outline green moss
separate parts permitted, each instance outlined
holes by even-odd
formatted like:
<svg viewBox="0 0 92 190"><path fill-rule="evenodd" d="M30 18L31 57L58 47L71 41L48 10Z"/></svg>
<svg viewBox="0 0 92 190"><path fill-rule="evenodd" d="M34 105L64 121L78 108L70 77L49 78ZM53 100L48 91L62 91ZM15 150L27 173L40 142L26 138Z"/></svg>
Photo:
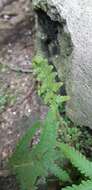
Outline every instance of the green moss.
<svg viewBox="0 0 92 190"><path fill-rule="evenodd" d="M4 110L7 106L11 106L15 104L16 102L17 96L16 96L12 93L10 89L8 89L4 91L2 89L2 92L0 96L0 112L4 111Z"/></svg>
<svg viewBox="0 0 92 190"><path fill-rule="evenodd" d="M8 68L8 66L1 63L0 64L0 73L1 73L5 72Z"/></svg>
<svg viewBox="0 0 92 190"><path fill-rule="evenodd" d="M45 11L46 13L47 9L47 0L41 0L43 1L37 0L33 0L33 6L35 10L41 9Z"/></svg>

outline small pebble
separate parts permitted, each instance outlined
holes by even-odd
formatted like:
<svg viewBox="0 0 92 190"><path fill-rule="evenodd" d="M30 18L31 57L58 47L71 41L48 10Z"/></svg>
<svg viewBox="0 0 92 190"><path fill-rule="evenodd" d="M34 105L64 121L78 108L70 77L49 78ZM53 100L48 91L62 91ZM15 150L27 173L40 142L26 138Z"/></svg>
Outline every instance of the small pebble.
<svg viewBox="0 0 92 190"><path fill-rule="evenodd" d="M11 85L11 88L14 89L16 87L13 85Z"/></svg>
<svg viewBox="0 0 92 190"><path fill-rule="evenodd" d="M25 11L28 12L29 12L29 8L27 7L25 7Z"/></svg>
<svg viewBox="0 0 92 190"><path fill-rule="evenodd" d="M27 55L24 57L28 59L30 57Z"/></svg>
<svg viewBox="0 0 92 190"><path fill-rule="evenodd" d="M10 18L9 15L4 15L4 19L7 20Z"/></svg>
<svg viewBox="0 0 92 190"><path fill-rule="evenodd" d="M31 35L32 33L32 31L28 31L28 34Z"/></svg>
<svg viewBox="0 0 92 190"><path fill-rule="evenodd" d="M25 78L25 82L26 81L29 79Z"/></svg>
<svg viewBox="0 0 92 190"><path fill-rule="evenodd" d="M13 115L16 115L16 112L14 110Z"/></svg>
<svg viewBox="0 0 92 190"><path fill-rule="evenodd" d="M58 55L56 55L56 58L58 58Z"/></svg>
<svg viewBox="0 0 92 190"><path fill-rule="evenodd" d="M12 133L12 131L10 129L8 132L8 135L11 135Z"/></svg>
<svg viewBox="0 0 92 190"><path fill-rule="evenodd" d="M31 113L31 109L28 109L28 113Z"/></svg>
<svg viewBox="0 0 92 190"><path fill-rule="evenodd" d="M2 157L5 158L7 157L7 154L4 150L2 153Z"/></svg>
<svg viewBox="0 0 92 190"><path fill-rule="evenodd" d="M12 50L10 49L8 49L8 53L12 53Z"/></svg>
<svg viewBox="0 0 92 190"><path fill-rule="evenodd" d="M10 43L8 45L10 48L12 44Z"/></svg>
<svg viewBox="0 0 92 190"><path fill-rule="evenodd" d="M5 127L4 123L2 123L1 128L4 129Z"/></svg>
<svg viewBox="0 0 92 190"><path fill-rule="evenodd" d="M22 87L26 86L25 85L25 83L22 83Z"/></svg>

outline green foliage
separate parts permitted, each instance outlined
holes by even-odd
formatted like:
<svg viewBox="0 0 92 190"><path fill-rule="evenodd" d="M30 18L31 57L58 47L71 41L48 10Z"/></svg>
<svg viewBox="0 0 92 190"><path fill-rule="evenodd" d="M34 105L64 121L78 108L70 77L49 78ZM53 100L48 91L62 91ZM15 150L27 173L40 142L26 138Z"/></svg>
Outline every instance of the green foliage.
<svg viewBox="0 0 92 190"><path fill-rule="evenodd" d="M21 187L23 190L33 188L34 182L35 184L36 179L40 174L40 172L43 173L41 164L38 159L37 161L33 153L35 149L35 146L32 151L31 153L31 150L30 143L37 129L39 129L41 126L39 122L38 122L31 128L29 128L27 132L24 136L20 141L16 148L15 152L14 153L10 159L9 162L12 169L13 166L13 171L16 175L18 180L20 181ZM35 164L36 161L36 166Z"/></svg>
<svg viewBox="0 0 92 190"><path fill-rule="evenodd" d="M86 127L78 127L81 132L80 136L78 141L79 147L82 153L88 157L89 157L89 158L92 162L92 150L91 152L92 148L92 132L90 128Z"/></svg>
<svg viewBox="0 0 92 190"><path fill-rule="evenodd" d="M92 188L92 181L88 180L89 181L82 181L80 185L72 185L72 187L69 187L69 186L65 188L61 189L64 190L91 190Z"/></svg>
<svg viewBox="0 0 92 190"><path fill-rule="evenodd" d="M44 123L38 122L35 123L32 128L29 128L28 130L17 146L15 152L12 156L10 160L10 165L20 182L22 190L30 190L34 189L37 183L37 180L42 177L48 177L48 174L52 174L57 177L60 181L61 182L69 182L71 185L71 180L66 168L64 166L64 162L65 162L67 158L72 164L75 167L79 170L79 172L91 180L81 182L81 184L63 188L63 190L91 190L92 188L92 163L85 158L82 154L71 147L67 144L58 142L58 133L59 127L63 125L64 121L63 118L61 118L59 114L58 107L68 100L70 98L66 96L62 96L58 95L59 89L62 85L62 83L60 82L55 82L56 72L54 72L53 66L49 65L48 64L47 60L39 56L34 59L33 63L33 67L34 73L36 76L38 83L38 94L43 98L45 103L49 106L49 110L46 117L44 121ZM32 144L35 135L39 128L40 134L38 138L38 142ZM68 133L71 135L77 132L73 130L75 129L68 129Z"/></svg>
<svg viewBox="0 0 92 190"><path fill-rule="evenodd" d="M7 102L7 95L3 96L4 95L0 95L0 110L1 112L4 108Z"/></svg>
<svg viewBox="0 0 92 190"><path fill-rule="evenodd" d="M77 151L72 147L73 148L69 147L69 145L63 143L59 143L61 144L58 144L58 148L59 146L62 153L63 152L66 158L68 158L75 167L83 174L87 177L90 177L88 178L92 179L92 162L88 161L85 157L86 156L84 156L79 152Z"/></svg>
<svg viewBox="0 0 92 190"><path fill-rule="evenodd" d="M79 185L74 185L71 187L67 187L62 190L91 190L92 188L92 162L88 161L80 152L76 151L74 147L68 147L70 146L64 143L58 143L58 148L60 148L61 152L62 153L63 153L66 158L69 159L73 166L75 166L81 173L82 174L83 174L91 180L86 181L86 180L80 183L82 184Z"/></svg>
<svg viewBox="0 0 92 190"><path fill-rule="evenodd" d="M68 144L72 146L72 145L78 149L78 151L80 147L80 143L79 140L81 135L81 131L80 128L79 128L75 126L70 122L65 121L67 122L63 125L61 126L60 127L58 131L59 135L59 138L60 142L68 143Z"/></svg>
<svg viewBox="0 0 92 190"><path fill-rule="evenodd" d="M47 59L43 59L41 56L37 56L34 60L33 62L33 66L34 72L36 75L36 77L39 83L38 88L38 95L42 96L44 100L45 104L49 105L49 107L53 110L57 111L58 110L58 106L59 106L64 102L65 102L71 98L67 96L62 96L58 95L58 90L59 92L60 87L62 87L63 83L61 82L56 82L55 78L57 74L58 73L54 72L54 69L52 65L49 65ZM41 81L41 85L40 83Z"/></svg>
<svg viewBox="0 0 92 190"><path fill-rule="evenodd" d="M8 92L6 94L0 95L0 112L1 112L5 109L7 105L13 105L16 101L16 97L12 94Z"/></svg>
<svg viewBox="0 0 92 190"><path fill-rule="evenodd" d="M15 153L13 155L10 160L10 165L12 166L15 173L16 175L17 173L17 178L20 180L21 186L23 190L29 189L33 189L35 184L38 177L47 176L48 176L49 171L51 173L53 170L54 175L58 176L58 177L64 181L69 180L69 176L68 176L67 172L62 169L56 164L54 162L56 161L57 157L55 149L56 147L57 129L59 124L55 120L53 117L53 115L50 111L47 115L45 122L43 125L39 123L37 123L31 128L30 128L22 139L17 146L16 149ZM36 145L35 144L30 152L30 146L28 146L30 143L35 133L38 128L41 128L40 142Z"/></svg>

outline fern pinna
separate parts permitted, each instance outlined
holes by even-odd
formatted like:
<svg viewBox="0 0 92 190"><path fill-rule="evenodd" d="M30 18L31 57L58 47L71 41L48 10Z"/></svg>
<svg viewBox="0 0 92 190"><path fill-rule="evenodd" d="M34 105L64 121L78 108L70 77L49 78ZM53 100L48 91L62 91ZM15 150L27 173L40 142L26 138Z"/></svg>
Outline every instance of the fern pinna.
<svg viewBox="0 0 92 190"><path fill-rule="evenodd" d="M54 70L54 67L51 65L49 65L47 59L43 59L41 56L37 56L34 60L33 62L33 66L34 74L36 74L36 77L39 83L38 90L38 95L42 97L44 100L45 104L49 105L50 108L56 112L57 111L58 113L58 106L59 106L64 102L65 102L71 98L68 96L60 96L58 93L58 92L60 88L61 86L62 88L63 83L61 82L56 82L55 78L57 74Z"/></svg>
<svg viewBox="0 0 92 190"><path fill-rule="evenodd" d="M57 73L53 71L53 66L48 64L47 60L41 57L42 56L37 56L33 61L33 72L35 75L37 79L38 83L38 95L39 95L43 98L45 103L49 106L49 110L43 124L41 121L37 121L33 126L33 127L28 129L28 130L24 136L19 142L17 146L15 151L9 161L11 167L20 182L21 188L23 190L30 190L34 189L38 179L41 177L46 177L49 175L47 174L52 174L56 176L61 182L65 182L66 181L71 182L71 180L66 167L66 170L64 170L62 157L70 160L73 165L83 174L90 179L86 181L84 181L79 185L74 185L70 187L66 187L62 189L67 190L91 190L92 188L92 163L87 160L84 156L73 148L69 147L69 145L62 143L64 142L60 143L58 141L58 130L61 120L63 123L63 118L61 118L59 114L58 107L64 102L70 99L69 98L68 96L60 96L58 93L59 89L62 85L62 83L60 82L56 82L55 79ZM31 147L30 148L30 143L38 129L40 129L40 131L39 142ZM60 156L60 154L62 155L64 156ZM62 163L62 165L59 164Z"/></svg>

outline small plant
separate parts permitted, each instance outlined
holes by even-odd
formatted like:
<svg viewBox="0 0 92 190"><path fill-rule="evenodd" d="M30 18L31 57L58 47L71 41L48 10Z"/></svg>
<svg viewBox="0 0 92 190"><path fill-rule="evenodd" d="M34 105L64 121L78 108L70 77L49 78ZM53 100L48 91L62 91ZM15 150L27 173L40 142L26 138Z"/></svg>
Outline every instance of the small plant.
<svg viewBox="0 0 92 190"><path fill-rule="evenodd" d="M67 144L58 141L58 133L59 127L65 123L63 118L59 115L59 106L63 103L70 99L68 96L60 96L58 93L59 89L62 85L61 81L56 83L55 78L58 73L54 72L53 66L48 64L47 60L39 56L34 59L33 64L33 70L38 82L38 93L44 100L45 104L49 106L49 110L43 124L41 121L37 121L33 126L33 127L28 129L28 130L24 136L19 142L14 153L10 159L9 162L12 169L16 175L18 180L20 181L21 187L22 190L31 190L35 188L40 177L47 177L52 174L58 178L61 183L61 187L64 186L63 190L91 190L92 186L92 163L86 159L83 155ZM68 187L65 186L66 182L71 185L73 183L70 176L67 168L65 168L64 162L68 159L77 170L85 176L84 179L85 181L81 182L81 184ZM38 130L40 131L40 135L39 135L37 143L34 143L34 137ZM73 130L72 134L76 132ZM68 132L71 133L71 131Z"/></svg>
<svg viewBox="0 0 92 190"><path fill-rule="evenodd" d="M62 83L57 83L55 80L56 73L54 71L53 73L53 68L50 64L49 66L47 61L40 57L37 57L33 62L34 73L37 77L38 85L38 94L42 96L45 102L50 108L43 125L41 122L36 124L30 129L29 129L24 137L19 143L16 148L16 150L10 160L10 165L13 166L13 169L17 175L17 178L20 179L21 184L22 188L26 190L33 189L36 182L38 178L43 176L47 177L49 173L51 173L58 177L60 177L58 178L63 181L67 181L71 180L67 172L62 169L57 163L56 161L58 160L59 155L57 154L58 150L56 150L56 147L58 135L58 130L61 120L61 118L58 111L58 106L63 102L64 102L69 99L69 97L63 96L58 95L58 91ZM41 134L39 137L39 142L36 146L35 144L31 149L29 145L32 141L37 129L41 129ZM62 117L62 121L63 123L63 119Z"/></svg>
<svg viewBox="0 0 92 190"><path fill-rule="evenodd" d="M74 166L79 170L81 174L83 174L86 178L86 180L81 182L82 183L78 185L74 185L71 187L67 187L62 189L65 190L83 190L81 189L86 190L91 190L92 188L92 162L88 161L85 157L86 156L84 156L73 148L74 147L69 147L69 145L62 143L58 143L58 147L60 148L61 152L62 153L64 154L66 158L70 160L70 161L73 165Z"/></svg>
<svg viewBox="0 0 92 190"><path fill-rule="evenodd" d="M59 90L63 85L63 83L61 82L56 82L55 77L57 76L57 72L54 71L54 67L51 65L49 65L47 59L43 59L43 58L39 56L35 58L33 62L33 67L34 73L36 76L37 82L38 80L38 95L41 96L44 100L45 104L49 106L51 109L52 110L56 111L54 112L59 112L58 109L59 106L63 103L70 99L70 97L68 96L61 96L58 94Z"/></svg>
<svg viewBox="0 0 92 190"><path fill-rule="evenodd" d="M65 121L67 122L63 125L61 125L58 131L59 138L60 142L63 142L69 144L70 146L74 146L74 147L78 149L76 150L80 150L81 146L80 148L80 142L79 141L81 136L81 132L80 128L76 127L71 121L69 122Z"/></svg>
<svg viewBox="0 0 92 190"><path fill-rule="evenodd" d="M9 92L5 93L7 94L0 95L0 112L4 111L8 104L9 105L13 105L16 101L16 97Z"/></svg>
<svg viewBox="0 0 92 190"><path fill-rule="evenodd" d="M4 109L7 103L7 95L2 96L4 95L0 95L0 112Z"/></svg>

